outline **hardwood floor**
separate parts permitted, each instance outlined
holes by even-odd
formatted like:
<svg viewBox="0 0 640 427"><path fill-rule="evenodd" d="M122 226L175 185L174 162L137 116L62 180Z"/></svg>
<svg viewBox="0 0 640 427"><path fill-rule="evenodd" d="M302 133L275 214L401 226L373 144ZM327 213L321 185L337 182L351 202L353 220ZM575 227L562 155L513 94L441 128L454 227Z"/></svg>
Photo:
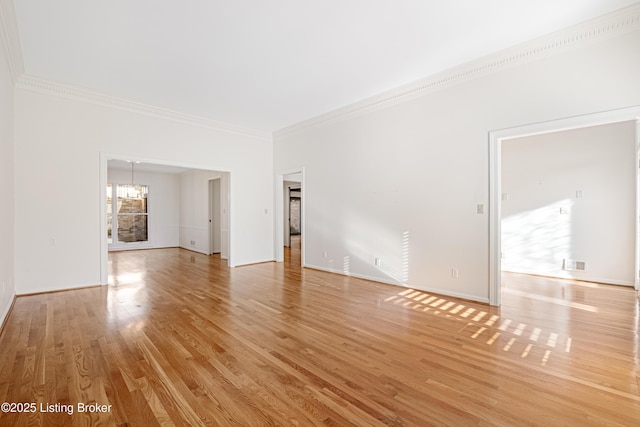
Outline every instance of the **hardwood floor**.
<svg viewBox="0 0 640 427"><path fill-rule="evenodd" d="M0 339L0 402L37 404L34 413L0 413L0 425L235 425L242 426L337 425L341 426L410 425L512 425L631 426L640 424L639 304L633 289L509 274L504 277L503 305L499 310L483 304L299 268L299 249L292 249L284 264L269 263L228 269L220 259L178 249L151 250L111 253L109 258L111 285L56 293L18 297ZM105 412L79 412L78 403L105 405Z"/></svg>

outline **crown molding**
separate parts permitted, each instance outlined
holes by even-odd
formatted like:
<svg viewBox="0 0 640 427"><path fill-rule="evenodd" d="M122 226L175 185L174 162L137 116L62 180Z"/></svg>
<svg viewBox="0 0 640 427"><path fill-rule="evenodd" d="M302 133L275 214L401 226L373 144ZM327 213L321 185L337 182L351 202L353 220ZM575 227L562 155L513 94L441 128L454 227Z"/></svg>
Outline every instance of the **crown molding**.
<svg viewBox="0 0 640 427"><path fill-rule="evenodd" d="M24 72L24 66L16 18L12 0L0 0L0 38L4 48L11 75L14 83L15 83Z"/></svg>
<svg viewBox="0 0 640 427"><path fill-rule="evenodd" d="M262 132L206 118L163 108L147 104L109 95L83 87L54 81L23 74L16 82L16 88L47 94L97 105L115 108L131 112L173 121L189 125L193 125L228 133L264 140L266 142L272 142L272 135L268 132Z"/></svg>
<svg viewBox="0 0 640 427"><path fill-rule="evenodd" d="M458 66L390 90L278 130L273 133L274 139L293 135L312 128L330 124L389 107L465 82L506 69L538 60L553 55L624 34L640 30L640 2L633 5L585 22L518 45Z"/></svg>

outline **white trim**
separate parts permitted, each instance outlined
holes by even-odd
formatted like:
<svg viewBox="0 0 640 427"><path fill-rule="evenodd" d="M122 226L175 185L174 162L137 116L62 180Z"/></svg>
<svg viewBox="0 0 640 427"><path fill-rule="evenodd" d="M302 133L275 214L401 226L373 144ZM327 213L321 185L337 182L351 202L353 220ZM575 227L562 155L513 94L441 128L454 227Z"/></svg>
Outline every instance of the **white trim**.
<svg viewBox="0 0 640 427"><path fill-rule="evenodd" d="M640 3L639 3L592 20L518 45L416 81L362 100L276 131L273 133L274 139L301 132L307 129L336 122L388 107L483 76L516 66L532 62L543 58L605 39L640 30Z"/></svg>
<svg viewBox="0 0 640 427"><path fill-rule="evenodd" d="M24 73L24 65L18 29L12 0L0 0L0 39L4 47L7 54L6 56L12 78L15 84Z"/></svg>
<svg viewBox="0 0 640 427"><path fill-rule="evenodd" d="M501 165L501 140L493 132L489 132L489 167L490 171L489 182L489 293L489 304L495 306L500 306L501 268Z"/></svg>
<svg viewBox="0 0 640 427"><path fill-rule="evenodd" d="M108 252L116 252L133 250L148 249L156 249L160 248L148 242L133 242L131 243L123 243L113 244L109 247ZM175 246L170 246L173 247Z"/></svg>
<svg viewBox="0 0 640 427"><path fill-rule="evenodd" d="M209 256L212 254L207 253L207 251L202 250L195 248L191 248L180 246L174 246L174 248L176 248L186 250L194 253L198 253L204 255Z"/></svg>
<svg viewBox="0 0 640 427"><path fill-rule="evenodd" d="M306 226L307 221L306 214L306 199L307 201L306 183L305 168L302 166L301 171L302 178L301 179L301 203L300 207L301 229L301 266L306 268L306 235L307 237Z"/></svg>
<svg viewBox="0 0 640 427"><path fill-rule="evenodd" d="M227 211L228 222L227 237L227 267L235 267L241 264L236 264L236 257L234 251L233 253L234 245L233 238L235 235L233 226L235 221L232 213L235 212L235 203L233 183L233 177L230 171L227 174L227 183L228 189L227 194L228 198Z"/></svg>
<svg viewBox="0 0 640 427"><path fill-rule="evenodd" d="M50 294L54 292L91 288L99 286L94 283L88 283L84 284L75 284L69 285L59 286L53 289L47 287L43 287L31 288L25 291L20 292L16 292L16 297L22 296L26 296L38 294Z"/></svg>
<svg viewBox="0 0 640 427"><path fill-rule="evenodd" d="M97 192L99 199L99 203L100 209L99 214L100 228L100 284L103 285L108 285L108 249L107 226L106 212L107 204L105 194L105 190L108 183L108 160L112 158L117 158L101 152L99 162L99 188Z"/></svg>
<svg viewBox="0 0 640 427"><path fill-rule="evenodd" d="M10 313L11 312L16 300L17 294L14 293L14 294L8 304L4 310L4 311L0 316L0 332L1 334L3 327L7 324L5 323Z"/></svg>
<svg viewBox="0 0 640 427"><path fill-rule="evenodd" d="M366 280L373 282L386 284L403 288L409 288L425 292L433 293L439 295L464 299L478 302L487 303L490 301L486 298L482 298L464 293L452 292L449 290L419 286L411 285L396 281L379 278L361 274L356 274L352 273L346 274L341 270L317 266L315 265L307 265L304 267L311 269L336 274L343 276Z"/></svg>
<svg viewBox="0 0 640 427"><path fill-rule="evenodd" d="M636 214L634 223L635 240L636 238L635 247L636 252L635 257L635 262L634 281L633 286L636 291L640 291L640 117L636 118L635 140L636 159L635 178Z"/></svg>
<svg viewBox="0 0 640 427"><path fill-rule="evenodd" d="M174 121L185 124L203 127L219 131L263 140L265 142L272 142L272 137L270 133L257 131L202 117L188 114L143 103L112 96L80 86L43 79L24 74L16 80L16 88L48 94L98 105L112 107L132 112Z"/></svg>
<svg viewBox="0 0 640 427"><path fill-rule="evenodd" d="M640 105L626 108L561 119L489 132L489 215L489 304L496 306L500 305L501 244L501 146L502 140L507 139L587 127L640 119ZM636 232L636 247L638 247L638 236Z"/></svg>
<svg viewBox="0 0 640 427"><path fill-rule="evenodd" d="M274 229L274 255L275 253L274 262L284 262L284 239L283 235L284 231L284 224L283 226L284 218L284 192L283 188L284 184L284 173L275 175L274 192L274 222L275 220Z"/></svg>
<svg viewBox="0 0 640 427"><path fill-rule="evenodd" d="M634 283L630 281L606 278L607 277L592 277L590 276L578 277L578 275L571 276L569 275L562 275L552 276L543 274L539 274L528 272L510 270L504 269L502 272L535 277L541 277L553 279L572 281L577 281L597 284L610 285L624 286L629 287L634 287Z"/></svg>

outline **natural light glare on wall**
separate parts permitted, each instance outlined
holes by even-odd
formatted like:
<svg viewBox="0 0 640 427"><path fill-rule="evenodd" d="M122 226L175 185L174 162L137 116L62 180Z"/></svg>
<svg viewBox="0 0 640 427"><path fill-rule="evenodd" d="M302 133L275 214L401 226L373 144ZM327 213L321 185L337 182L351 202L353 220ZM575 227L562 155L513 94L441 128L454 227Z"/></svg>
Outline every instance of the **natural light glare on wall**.
<svg viewBox="0 0 640 427"><path fill-rule="evenodd" d="M571 224L573 199L564 199L543 207L502 218L502 269L506 271L531 273L545 275L558 276L562 271L563 259L571 257Z"/></svg>

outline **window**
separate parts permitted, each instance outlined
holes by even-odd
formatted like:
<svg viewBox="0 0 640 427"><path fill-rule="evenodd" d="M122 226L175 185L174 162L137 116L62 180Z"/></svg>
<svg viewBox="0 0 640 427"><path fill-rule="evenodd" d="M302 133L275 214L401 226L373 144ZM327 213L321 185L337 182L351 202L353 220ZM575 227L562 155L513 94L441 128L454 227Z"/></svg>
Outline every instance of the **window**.
<svg viewBox="0 0 640 427"><path fill-rule="evenodd" d="M108 240L109 244L128 244L148 241L148 187L145 185L129 185L117 184L119 185L107 184L107 226ZM113 202L115 197L116 203Z"/></svg>

